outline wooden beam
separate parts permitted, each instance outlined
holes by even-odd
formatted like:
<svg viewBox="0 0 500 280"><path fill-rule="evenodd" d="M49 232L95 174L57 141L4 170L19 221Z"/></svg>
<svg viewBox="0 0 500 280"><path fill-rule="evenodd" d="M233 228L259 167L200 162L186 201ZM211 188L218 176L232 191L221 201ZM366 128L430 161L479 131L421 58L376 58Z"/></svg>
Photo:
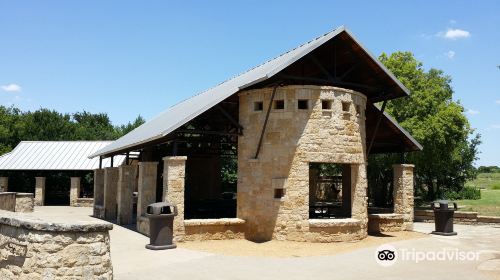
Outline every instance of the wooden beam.
<svg viewBox="0 0 500 280"><path fill-rule="evenodd" d="M383 100L382 108L381 108L379 117L376 124L375 129L373 133L372 138L369 145L367 153L367 156L369 156L374 142L375 138L377 134L380 123L382 118L384 114L385 109L387 102L387 100L385 100L384 102Z"/></svg>
<svg viewBox="0 0 500 280"><path fill-rule="evenodd" d="M335 77L330 74L330 73L320 62L314 55L310 54L309 57L316 65L327 78L330 81L335 81L336 79Z"/></svg>
<svg viewBox="0 0 500 280"><path fill-rule="evenodd" d="M217 105L217 107L230 122L238 128L239 132L240 133L242 134L243 127L222 107L223 106Z"/></svg>

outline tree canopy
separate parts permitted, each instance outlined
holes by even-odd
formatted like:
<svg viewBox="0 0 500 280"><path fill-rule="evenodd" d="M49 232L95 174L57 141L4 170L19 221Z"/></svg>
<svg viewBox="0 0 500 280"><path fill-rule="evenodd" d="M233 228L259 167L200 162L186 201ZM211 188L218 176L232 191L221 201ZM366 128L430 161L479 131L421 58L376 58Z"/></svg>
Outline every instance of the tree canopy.
<svg viewBox="0 0 500 280"><path fill-rule="evenodd" d="M415 164L416 184L418 190L430 200L442 195L445 190L459 191L463 187L466 181L476 177L476 169L472 166L478 155L477 147L480 143L480 135L474 133L464 112L464 108L459 101L454 100L450 77L440 70L432 68L426 71L421 63L409 52L396 52L390 55L383 54L378 58L411 92L409 98L403 98L392 100L387 103L386 110L424 146L423 151L408 154L407 161ZM396 162L396 156L387 155L372 157L370 175L382 185L382 181L389 181L379 178L389 171L390 163Z"/></svg>
<svg viewBox="0 0 500 280"><path fill-rule="evenodd" d="M128 122L127 124L114 126L106 113L77 112L72 114L62 113L47 109L41 109L31 112L32 111L23 112L17 108L11 107L0 106L0 154L3 154L13 149L20 141L27 140L49 141L66 140L114 140L129 132L146 121L139 115L133 122Z"/></svg>

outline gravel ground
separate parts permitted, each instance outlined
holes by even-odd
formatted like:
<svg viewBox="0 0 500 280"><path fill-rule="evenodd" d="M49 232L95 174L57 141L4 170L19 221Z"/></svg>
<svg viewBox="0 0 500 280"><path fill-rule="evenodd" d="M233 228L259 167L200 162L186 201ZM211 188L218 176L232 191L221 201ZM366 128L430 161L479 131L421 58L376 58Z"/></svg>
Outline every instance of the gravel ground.
<svg viewBox="0 0 500 280"><path fill-rule="evenodd" d="M253 242L246 240L226 240L196 241L178 243L178 247L187 249L232 256L278 257L283 258L331 255L348 252L362 248L372 246L377 246L382 244L404 240L426 237L427 234L416 232L406 231L404 232L396 232L380 234L376 236L371 235L361 241L351 242L325 243L312 243L285 241L276 241L276 240L260 243Z"/></svg>

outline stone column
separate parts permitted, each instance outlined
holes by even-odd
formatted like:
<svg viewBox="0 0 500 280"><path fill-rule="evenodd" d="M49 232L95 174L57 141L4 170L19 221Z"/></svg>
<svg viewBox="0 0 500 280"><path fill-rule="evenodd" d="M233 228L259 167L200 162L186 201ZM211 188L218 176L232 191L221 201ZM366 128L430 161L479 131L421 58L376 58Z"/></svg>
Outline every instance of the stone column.
<svg viewBox="0 0 500 280"><path fill-rule="evenodd" d="M410 164L399 164L397 165L393 165L393 173L394 178L393 189L394 213L403 215L403 230L413 230L414 200L414 184L413 173L414 165Z"/></svg>
<svg viewBox="0 0 500 280"><path fill-rule="evenodd" d="M46 177L35 177L36 181L35 186L35 205L38 206L43 206L44 204L45 197Z"/></svg>
<svg viewBox="0 0 500 280"><path fill-rule="evenodd" d="M100 218L104 218L103 208L104 204L104 170L102 169L95 169L94 172L94 208L94 217Z"/></svg>
<svg viewBox="0 0 500 280"><path fill-rule="evenodd" d="M118 183L117 200L117 223L123 225L131 224L133 219L132 215L133 213L133 193L135 188L137 184L137 165L123 165L119 167Z"/></svg>
<svg viewBox="0 0 500 280"><path fill-rule="evenodd" d="M149 220L145 216L146 209L149 204L157 202L156 201L157 169L158 162L139 162L138 190L137 207L137 230L142 233L149 236Z"/></svg>
<svg viewBox="0 0 500 280"><path fill-rule="evenodd" d="M361 221L361 226L362 230L358 232L359 236L357 239L361 239L367 236L368 218L368 214L367 181L367 173L365 164L351 164L350 166L351 190L350 194L351 198L350 200L351 204L351 218L357 219Z"/></svg>
<svg viewBox="0 0 500 280"><path fill-rule="evenodd" d="M70 180L71 180L70 189L70 206L77 206L77 201L79 197L80 193L81 185L81 177L71 177Z"/></svg>
<svg viewBox="0 0 500 280"><path fill-rule="evenodd" d="M116 217L117 209L117 196L118 174L118 167L109 167L104 169L104 215L105 219L110 220L115 220L117 216Z"/></svg>
<svg viewBox="0 0 500 280"><path fill-rule="evenodd" d="M184 207L185 173L185 168L187 157L185 156L177 156L173 157L163 157L164 164L163 179L163 200L171 203L177 206L178 214L174 220L174 241L181 241L185 235L184 220Z"/></svg>
<svg viewBox="0 0 500 280"><path fill-rule="evenodd" d="M0 177L0 192L7 192L8 190L8 177Z"/></svg>

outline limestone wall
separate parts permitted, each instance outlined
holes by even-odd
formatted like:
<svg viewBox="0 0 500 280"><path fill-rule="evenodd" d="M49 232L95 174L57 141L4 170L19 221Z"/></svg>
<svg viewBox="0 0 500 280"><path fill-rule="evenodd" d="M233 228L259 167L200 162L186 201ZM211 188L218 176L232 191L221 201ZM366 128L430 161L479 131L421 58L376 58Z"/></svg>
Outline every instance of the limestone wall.
<svg viewBox="0 0 500 280"><path fill-rule="evenodd" d="M94 202L94 199L92 198L77 198L75 203L71 206L78 207L92 207Z"/></svg>
<svg viewBox="0 0 500 280"><path fill-rule="evenodd" d="M212 240L235 239L240 239L244 238L245 225L245 221L240 219L234 218L224 218L222 219L198 219L184 220L185 235L183 237L182 241L193 241Z"/></svg>
<svg viewBox="0 0 500 280"><path fill-rule="evenodd" d="M395 232L404 230L404 222L403 215L399 214L394 214L369 214L368 231L373 233L388 232Z"/></svg>
<svg viewBox="0 0 500 280"><path fill-rule="evenodd" d="M243 135L239 137L238 148L238 217L247 221L246 237L255 240L268 240L272 238L283 240L312 241L317 234L311 233L309 219L309 163L318 162L350 164L353 188L351 194L352 218L358 221L360 225L352 227L357 238L366 237L367 217L365 146L365 117L366 97L358 92L339 88L314 86L287 86L278 89L274 100L284 100L284 109L272 109L258 159L254 159L273 89L267 88L240 92L240 110L239 121L244 128ZM285 197L274 199L274 188L284 188ZM298 100L307 100L309 109L298 109ZM261 111L256 111L256 102L263 102ZM324 110L322 101L329 102Z"/></svg>
<svg viewBox="0 0 500 280"><path fill-rule="evenodd" d="M178 156L174 157L164 157L163 184L163 200L172 203L177 206L178 215L174 219L174 241L182 241L185 235L184 220L184 196L185 174L185 168L187 157L183 156Z"/></svg>
<svg viewBox="0 0 500 280"><path fill-rule="evenodd" d="M35 211L34 210L34 194L32 193L16 193L15 204L15 212L22 212L26 213Z"/></svg>
<svg viewBox="0 0 500 280"><path fill-rule="evenodd" d="M393 187L394 185L393 191L394 209L394 213L403 215L403 230L413 230L414 206L414 175L413 173L414 165L408 164L399 164L397 165L393 165L394 180Z"/></svg>
<svg viewBox="0 0 500 280"><path fill-rule="evenodd" d="M109 224L60 224L44 221L24 215L4 211L0 211L0 279L112 279L112 268L110 256L109 231L113 226Z"/></svg>

